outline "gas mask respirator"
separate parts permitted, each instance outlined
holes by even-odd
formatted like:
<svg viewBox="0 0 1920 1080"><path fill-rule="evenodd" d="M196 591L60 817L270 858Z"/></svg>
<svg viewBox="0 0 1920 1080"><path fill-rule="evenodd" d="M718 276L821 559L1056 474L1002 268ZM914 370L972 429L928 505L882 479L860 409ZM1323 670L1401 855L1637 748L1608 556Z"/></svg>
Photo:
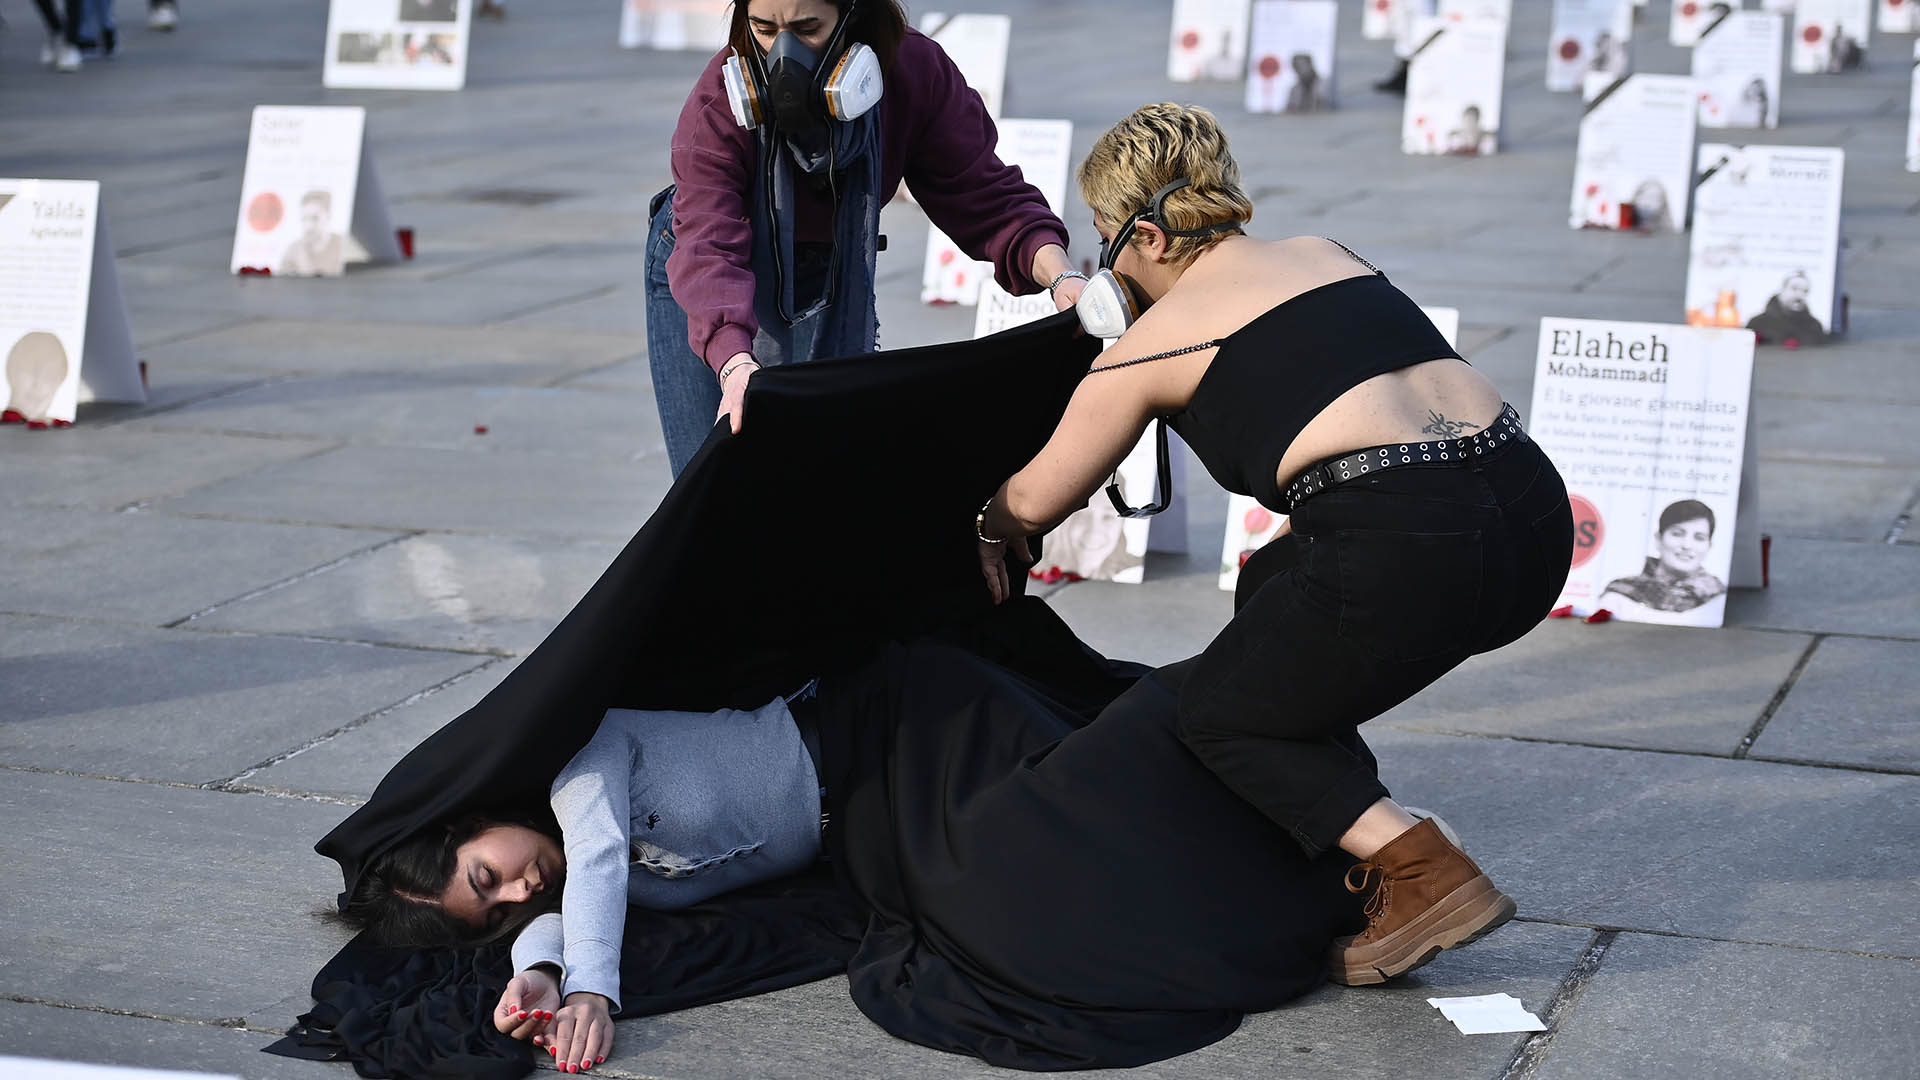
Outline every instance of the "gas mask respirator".
<svg viewBox="0 0 1920 1080"><path fill-rule="evenodd" d="M722 79L736 123L752 131L767 126L793 145L801 155L812 160L824 154L832 141L831 121L851 121L870 111L882 97L883 81L877 54L864 43L845 44L846 29L852 20L854 4L842 8L839 19L819 56L789 31L781 31L764 56L735 54L726 60Z"/></svg>

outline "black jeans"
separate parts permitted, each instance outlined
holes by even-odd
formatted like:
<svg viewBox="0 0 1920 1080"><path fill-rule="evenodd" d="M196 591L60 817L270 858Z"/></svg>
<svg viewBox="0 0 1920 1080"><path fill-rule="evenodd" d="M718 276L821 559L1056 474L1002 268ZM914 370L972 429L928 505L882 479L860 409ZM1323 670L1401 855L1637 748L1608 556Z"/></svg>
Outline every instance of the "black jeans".
<svg viewBox="0 0 1920 1080"><path fill-rule="evenodd" d="M1259 550L1242 569L1234 618L1196 660L1181 695L1179 731L1183 742L1234 791L1291 833L1310 857L1333 847L1364 810L1386 794L1368 758L1354 751L1354 727L1398 705L1468 658L1518 640L1548 613L1570 570L1573 530L1566 490L1555 468L1534 441L1514 442L1469 466L1406 466L1328 489L1295 507L1291 534Z"/></svg>

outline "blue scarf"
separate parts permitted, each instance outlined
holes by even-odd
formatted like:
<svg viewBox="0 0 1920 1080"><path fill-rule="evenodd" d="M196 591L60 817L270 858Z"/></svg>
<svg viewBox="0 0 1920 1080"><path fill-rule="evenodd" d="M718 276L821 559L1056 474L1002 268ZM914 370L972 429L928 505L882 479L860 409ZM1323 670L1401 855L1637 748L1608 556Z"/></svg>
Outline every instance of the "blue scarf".
<svg viewBox="0 0 1920 1080"><path fill-rule="evenodd" d="M754 358L764 366L876 351L878 326L874 290L880 199L880 106L851 122L834 122L831 150L809 160L767 127L759 130L760 162L749 204L753 229L752 267L756 278L755 310L760 327L754 342ZM794 285L797 274L793 240L796 170L812 175L828 174L835 185L838 209L833 240L838 262L819 298L806 309L795 311ZM769 221L767 158L771 153L773 207ZM794 317L791 322L781 314L783 309Z"/></svg>

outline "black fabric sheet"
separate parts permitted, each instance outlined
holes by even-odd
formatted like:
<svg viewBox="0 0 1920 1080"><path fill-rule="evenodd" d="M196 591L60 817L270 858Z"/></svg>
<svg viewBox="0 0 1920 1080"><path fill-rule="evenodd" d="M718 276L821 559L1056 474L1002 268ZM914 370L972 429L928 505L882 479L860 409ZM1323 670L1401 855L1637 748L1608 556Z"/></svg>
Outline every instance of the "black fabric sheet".
<svg viewBox="0 0 1920 1080"><path fill-rule="evenodd" d="M1153 674L1094 654L1038 599L991 607L977 567L971 521L978 504L1043 445L1096 349L1069 314L983 340L756 373L743 437L714 433L650 520L578 606L495 691L406 756L364 805L318 844L352 882L366 862L409 833L477 808L544 806L551 777L586 743L607 707L704 710L754 706L821 675L818 716L831 810L828 865L671 914L630 908L622 962L623 1017L664 1012L847 973L855 1004L893 1035L1003 1065L1037 1070L1138 1065L1200 1047L1233 1031L1244 1011L1274 1007L1319 982L1329 938L1352 927L1358 912L1339 884L1343 859L1306 862L1284 833L1229 793L1183 749L1172 730L1183 664ZM393 953L355 939L314 980L315 1007L273 1052L351 1060L366 1077L516 1076L531 1068L529 1049L493 1033L487 1017L510 972L504 947Z"/></svg>

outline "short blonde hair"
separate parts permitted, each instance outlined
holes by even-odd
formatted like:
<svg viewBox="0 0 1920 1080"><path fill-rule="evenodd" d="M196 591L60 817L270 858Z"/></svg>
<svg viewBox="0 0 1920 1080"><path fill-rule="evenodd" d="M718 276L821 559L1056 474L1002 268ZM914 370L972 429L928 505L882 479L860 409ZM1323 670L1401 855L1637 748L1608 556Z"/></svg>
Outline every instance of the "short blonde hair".
<svg viewBox="0 0 1920 1080"><path fill-rule="evenodd" d="M1183 176L1192 184L1169 194L1164 203L1164 227L1180 230L1251 219L1254 208L1240 186L1239 168L1229 152L1227 138L1215 116L1204 108L1164 102L1141 107L1099 137L1081 166L1077 177L1083 199L1103 223L1114 228L1147 206L1157 191ZM1238 228L1205 236L1168 238L1168 260L1183 265L1226 236L1242 234Z"/></svg>

